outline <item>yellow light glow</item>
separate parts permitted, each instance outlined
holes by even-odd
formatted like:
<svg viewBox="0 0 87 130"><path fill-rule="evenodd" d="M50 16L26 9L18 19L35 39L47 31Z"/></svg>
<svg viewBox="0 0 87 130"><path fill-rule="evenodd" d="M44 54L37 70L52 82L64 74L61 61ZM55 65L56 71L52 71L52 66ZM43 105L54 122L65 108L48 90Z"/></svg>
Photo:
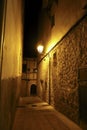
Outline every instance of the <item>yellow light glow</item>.
<svg viewBox="0 0 87 130"><path fill-rule="evenodd" d="M48 43L48 45L46 47L46 53L47 53L57 44L58 40L56 38L52 38Z"/></svg>
<svg viewBox="0 0 87 130"><path fill-rule="evenodd" d="M44 48L44 46L42 45L38 45L37 49L39 53L42 53Z"/></svg>

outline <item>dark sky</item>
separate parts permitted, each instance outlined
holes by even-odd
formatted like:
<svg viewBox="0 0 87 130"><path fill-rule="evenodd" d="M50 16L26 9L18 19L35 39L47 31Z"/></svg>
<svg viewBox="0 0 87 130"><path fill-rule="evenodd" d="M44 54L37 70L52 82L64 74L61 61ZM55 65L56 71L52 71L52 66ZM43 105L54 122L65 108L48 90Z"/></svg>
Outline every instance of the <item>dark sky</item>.
<svg viewBox="0 0 87 130"><path fill-rule="evenodd" d="M42 3L41 1L43 0L25 0L25 4L23 5L25 5L24 10L24 37L23 52L23 56L26 57L35 57L37 53L35 44L37 43L37 39L38 27L38 20L39 14L41 10Z"/></svg>

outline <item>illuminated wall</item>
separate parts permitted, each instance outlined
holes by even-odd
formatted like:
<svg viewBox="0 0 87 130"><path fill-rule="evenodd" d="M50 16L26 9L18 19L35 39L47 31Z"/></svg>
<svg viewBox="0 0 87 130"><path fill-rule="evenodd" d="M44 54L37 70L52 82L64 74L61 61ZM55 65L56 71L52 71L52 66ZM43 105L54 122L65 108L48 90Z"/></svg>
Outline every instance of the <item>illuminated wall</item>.
<svg viewBox="0 0 87 130"><path fill-rule="evenodd" d="M58 0L58 3L53 2L52 7L50 10L50 15L46 14L47 4L46 7L42 10L43 13L45 9L45 18L43 18L43 24L39 27L39 31L40 35L39 34L38 40L42 38L45 50L41 57L43 57L41 61L41 59L39 59L40 61L38 65L38 92L42 99L46 101L52 105L59 111L75 122L79 124L79 98L78 85L79 87L78 80L78 74L79 68L82 68L87 67L87 40L86 36L87 32L87 26L86 22L87 22L86 10L82 8L84 8L85 4L87 4L85 0L84 1L80 0L80 1L76 0L75 2L72 0L71 1L67 0L66 1L62 0ZM52 22L47 16L52 16L53 14L55 17L55 24L53 24L53 20ZM46 23L47 20L47 25Z"/></svg>
<svg viewBox="0 0 87 130"><path fill-rule="evenodd" d="M41 63L38 63L38 78L37 79L39 80L38 85L38 95L44 100L48 102L49 102L49 56L46 56L42 61Z"/></svg>
<svg viewBox="0 0 87 130"><path fill-rule="evenodd" d="M4 3L2 28L0 45L1 45L0 51L1 53L1 60L0 65L1 63L0 69L1 71L0 76L0 105L0 129L3 130L10 130L12 125L13 119L14 119L15 107L16 107L20 92L21 79L22 69L22 41L23 37L22 30L23 32L22 25L23 20L22 18L23 12L22 1L20 0L4 0L3 3Z"/></svg>
<svg viewBox="0 0 87 130"><path fill-rule="evenodd" d="M39 25L42 27L40 28L39 29L39 35L38 40L42 40L44 45L45 45L45 50L46 54L49 50L51 50L52 47L56 45L55 44L61 40L61 39L70 29L84 14L85 12L85 10L83 9L86 3L86 0L76 0L75 2L72 0L53 0L49 1L51 0L42 0L44 1L43 4L43 8L41 13ZM48 5L47 6L47 1L48 1ZM50 1L54 1L52 2Z"/></svg>

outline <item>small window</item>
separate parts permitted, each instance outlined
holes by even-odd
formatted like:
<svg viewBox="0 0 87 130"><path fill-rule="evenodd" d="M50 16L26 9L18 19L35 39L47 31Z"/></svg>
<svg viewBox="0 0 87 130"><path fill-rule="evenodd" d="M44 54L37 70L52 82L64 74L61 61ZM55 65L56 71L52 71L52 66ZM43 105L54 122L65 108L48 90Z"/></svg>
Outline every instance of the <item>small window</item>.
<svg viewBox="0 0 87 130"><path fill-rule="evenodd" d="M56 51L53 55L53 65L56 66L57 64L57 56Z"/></svg>
<svg viewBox="0 0 87 130"><path fill-rule="evenodd" d="M25 73L26 73L27 69L27 64L23 64L22 68L22 72Z"/></svg>
<svg viewBox="0 0 87 130"><path fill-rule="evenodd" d="M30 68L28 68L27 71L30 72Z"/></svg>
<svg viewBox="0 0 87 130"><path fill-rule="evenodd" d="M55 15L51 16L51 29L55 24L55 16L53 16Z"/></svg>

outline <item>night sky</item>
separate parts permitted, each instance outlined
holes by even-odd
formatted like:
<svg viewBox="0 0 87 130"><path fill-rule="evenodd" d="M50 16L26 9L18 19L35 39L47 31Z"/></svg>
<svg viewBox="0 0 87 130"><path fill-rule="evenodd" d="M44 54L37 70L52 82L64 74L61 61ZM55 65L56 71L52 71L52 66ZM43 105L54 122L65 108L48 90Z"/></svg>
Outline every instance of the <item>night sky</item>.
<svg viewBox="0 0 87 130"><path fill-rule="evenodd" d="M35 57L37 56L36 45L37 41L38 27L38 19L41 9L42 4L41 0L25 0L24 7L24 37L23 52L23 57Z"/></svg>

